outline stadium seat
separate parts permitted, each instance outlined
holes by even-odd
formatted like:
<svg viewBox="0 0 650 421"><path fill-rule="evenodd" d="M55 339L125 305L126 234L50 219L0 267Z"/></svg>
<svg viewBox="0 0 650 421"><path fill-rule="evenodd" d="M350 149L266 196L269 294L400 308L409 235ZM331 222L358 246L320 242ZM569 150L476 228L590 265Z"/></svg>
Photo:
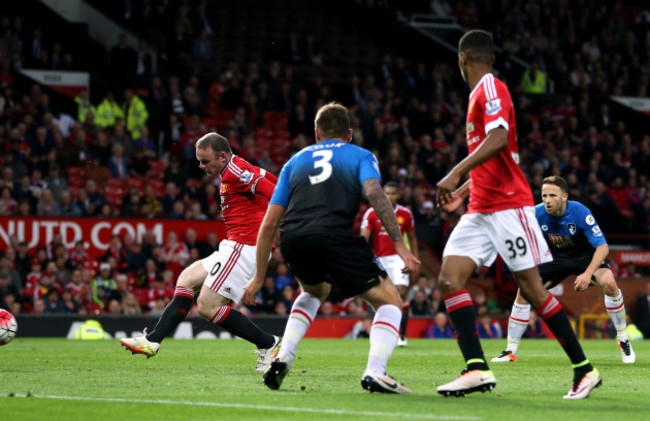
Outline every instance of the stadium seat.
<svg viewBox="0 0 650 421"><path fill-rule="evenodd" d="M156 160L158 161L151 161L150 164L150 169L149 176L155 178L162 179L164 175L165 169L165 162L160 160Z"/></svg>

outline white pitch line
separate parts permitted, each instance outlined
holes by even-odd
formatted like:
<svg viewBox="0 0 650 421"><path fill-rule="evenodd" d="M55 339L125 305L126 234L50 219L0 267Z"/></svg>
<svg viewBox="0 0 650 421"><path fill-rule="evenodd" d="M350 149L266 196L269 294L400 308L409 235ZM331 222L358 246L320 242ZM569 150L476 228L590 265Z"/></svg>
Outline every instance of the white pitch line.
<svg viewBox="0 0 650 421"><path fill-rule="evenodd" d="M113 402L126 403L163 404L175 405L198 406L261 410L269 410L337 415L352 415L403 418L414 419L449 420L480 420L482 417L470 416L426 414L398 413L367 411L359 411L336 409L320 409L293 407L278 406L212 402L175 401L169 400L131 399L123 398L67 396L43 395L31 395L30 398L78 401ZM14 397L23 398L29 397L24 395L14 395Z"/></svg>

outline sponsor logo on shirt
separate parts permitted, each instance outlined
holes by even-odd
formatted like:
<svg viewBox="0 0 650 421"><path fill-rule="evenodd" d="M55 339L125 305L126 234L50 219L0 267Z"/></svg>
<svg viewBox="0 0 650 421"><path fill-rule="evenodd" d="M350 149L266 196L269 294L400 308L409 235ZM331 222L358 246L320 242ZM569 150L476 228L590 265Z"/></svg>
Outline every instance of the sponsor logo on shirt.
<svg viewBox="0 0 650 421"><path fill-rule="evenodd" d="M549 234L549 243L553 246L560 248L571 246L573 245L573 244L572 240L568 237L562 235L554 234Z"/></svg>
<svg viewBox="0 0 650 421"><path fill-rule="evenodd" d="M468 140L468 146L478 142L480 141L480 136L476 136Z"/></svg>
<svg viewBox="0 0 650 421"><path fill-rule="evenodd" d="M597 225L593 227L592 228L592 232L594 236L599 237L603 235L601 230L600 229L598 225Z"/></svg>
<svg viewBox="0 0 650 421"><path fill-rule="evenodd" d="M250 171L246 170L244 170L239 177L238 177L240 181L246 185L247 185L250 183L254 176Z"/></svg>
<svg viewBox="0 0 650 421"><path fill-rule="evenodd" d="M498 98L489 101L485 103L486 114L490 116L496 115L502 108L501 105L501 100Z"/></svg>

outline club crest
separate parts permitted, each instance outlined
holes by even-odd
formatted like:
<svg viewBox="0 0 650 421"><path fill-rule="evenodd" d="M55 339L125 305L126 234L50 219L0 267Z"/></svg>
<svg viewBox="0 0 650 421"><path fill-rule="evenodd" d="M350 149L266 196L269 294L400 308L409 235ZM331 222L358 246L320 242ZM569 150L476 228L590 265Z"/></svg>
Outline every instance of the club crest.
<svg viewBox="0 0 650 421"><path fill-rule="evenodd" d="M576 231L577 231L576 224L572 223L568 223L567 226L567 228L569 232L571 235L575 235Z"/></svg>

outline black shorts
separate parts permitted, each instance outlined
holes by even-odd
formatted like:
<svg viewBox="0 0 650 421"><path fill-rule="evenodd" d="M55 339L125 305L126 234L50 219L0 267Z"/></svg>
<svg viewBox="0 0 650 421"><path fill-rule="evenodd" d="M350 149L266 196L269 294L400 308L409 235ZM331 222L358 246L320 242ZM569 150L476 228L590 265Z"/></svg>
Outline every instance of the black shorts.
<svg viewBox="0 0 650 421"><path fill-rule="evenodd" d="M360 294L379 284L379 276L387 277L386 273L379 264L369 244L362 237L342 234L314 234L308 235L294 236L282 239L280 248L284 257L301 283L308 285L315 285L326 281L337 286L345 296L349 297Z"/></svg>
<svg viewBox="0 0 650 421"><path fill-rule="evenodd" d="M585 256L569 257L561 257L553 256L553 261L540 265L539 268L540 273L544 286L548 289L552 288L560 283L566 278L572 275L578 275L583 273L587 268L591 262L593 255L583 255ZM600 268L604 268L611 269L607 261L603 261ZM591 285L595 284L595 279L592 277Z"/></svg>

